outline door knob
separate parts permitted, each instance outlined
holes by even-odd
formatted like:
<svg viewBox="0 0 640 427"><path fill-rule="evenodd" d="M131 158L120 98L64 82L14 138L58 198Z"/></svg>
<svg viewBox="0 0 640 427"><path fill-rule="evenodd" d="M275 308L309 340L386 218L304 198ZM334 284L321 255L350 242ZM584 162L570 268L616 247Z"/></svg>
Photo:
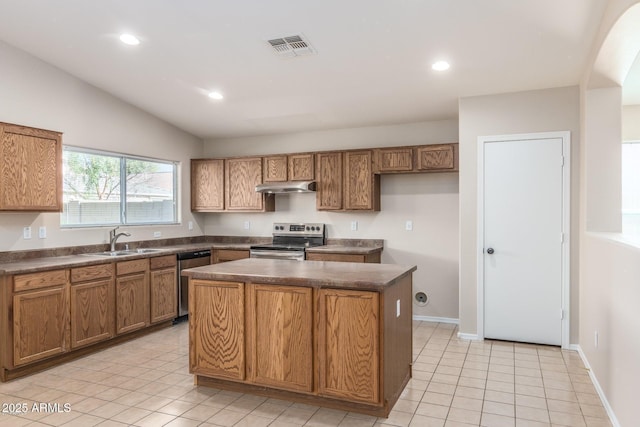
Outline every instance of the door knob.
<svg viewBox="0 0 640 427"><path fill-rule="evenodd" d="M487 251L488 254L492 254L494 253L494 249L492 248L488 248Z"/></svg>

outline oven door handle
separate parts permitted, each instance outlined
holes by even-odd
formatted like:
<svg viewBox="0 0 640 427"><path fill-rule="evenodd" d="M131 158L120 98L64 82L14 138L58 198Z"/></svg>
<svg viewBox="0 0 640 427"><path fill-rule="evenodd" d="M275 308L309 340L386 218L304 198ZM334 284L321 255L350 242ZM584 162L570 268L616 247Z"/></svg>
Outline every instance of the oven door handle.
<svg viewBox="0 0 640 427"><path fill-rule="evenodd" d="M300 251L294 254L289 251L273 251L275 250L259 251L254 250L250 251L250 258L276 259L295 260L304 260L304 251Z"/></svg>

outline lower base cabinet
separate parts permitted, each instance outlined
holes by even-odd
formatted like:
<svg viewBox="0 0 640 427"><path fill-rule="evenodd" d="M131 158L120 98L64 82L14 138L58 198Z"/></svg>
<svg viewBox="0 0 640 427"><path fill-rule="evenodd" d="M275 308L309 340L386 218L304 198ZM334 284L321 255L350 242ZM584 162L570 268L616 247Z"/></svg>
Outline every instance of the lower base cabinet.
<svg viewBox="0 0 640 427"><path fill-rule="evenodd" d="M386 417L411 375L411 276L405 278L381 292L284 285L247 283L192 279L190 286L190 372L196 375L196 383L243 392L273 390L274 396L366 413Z"/></svg>
<svg viewBox="0 0 640 427"><path fill-rule="evenodd" d="M313 349L312 345L313 327L312 315L313 309L312 288L270 285L247 284L247 363L248 381L255 384L269 386L287 390L311 392L313 383Z"/></svg>
<svg viewBox="0 0 640 427"><path fill-rule="evenodd" d="M71 269L70 306L71 314L70 318L71 328L71 348L78 348L112 338L114 334L114 299L115 285L113 277L113 264L100 265Z"/></svg>
<svg viewBox="0 0 640 427"><path fill-rule="evenodd" d="M152 324L173 319L177 317L177 308L178 304L177 299L177 263L176 256L172 255L150 258L150 323Z"/></svg>
<svg viewBox="0 0 640 427"><path fill-rule="evenodd" d="M380 252L365 254L356 254L334 253L320 253L308 252L306 255L306 259L312 261L323 261L344 262L367 263L381 263L381 256Z"/></svg>
<svg viewBox="0 0 640 427"><path fill-rule="evenodd" d="M379 345L379 298L376 292L329 289L320 289L318 301L319 312L318 327L318 363L319 379L318 390L321 395L340 398L352 401L361 401L369 403L378 403L380 378L379 365L380 356Z"/></svg>
<svg viewBox="0 0 640 427"><path fill-rule="evenodd" d="M141 260L125 261L116 264L116 333L121 334L131 332L148 326L150 317L149 310L149 259L139 259Z"/></svg>
<svg viewBox="0 0 640 427"><path fill-rule="evenodd" d="M19 366L63 353L68 350L69 342L68 314L69 310L68 295L68 284L64 284L36 290L22 292L14 295L13 300L13 365Z"/></svg>
<svg viewBox="0 0 640 427"><path fill-rule="evenodd" d="M244 283L189 280L189 297L190 365L190 372L200 375L219 377L226 379L245 380L245 336Z"/></svg>

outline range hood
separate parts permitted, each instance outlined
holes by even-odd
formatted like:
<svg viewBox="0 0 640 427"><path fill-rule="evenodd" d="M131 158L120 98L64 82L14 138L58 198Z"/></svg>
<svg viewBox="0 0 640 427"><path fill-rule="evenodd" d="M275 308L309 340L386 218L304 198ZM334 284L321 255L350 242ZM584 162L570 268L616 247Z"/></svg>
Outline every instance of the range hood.
<svg viewBox="0 0 640 427"><path fill-rule="evenodd" d="M315 181L287 181L285 182L273 182L260 184L256 186L255 191L260 193L277 194L287 193L304 192L312 192L316 191L316 185Z"/></svg>

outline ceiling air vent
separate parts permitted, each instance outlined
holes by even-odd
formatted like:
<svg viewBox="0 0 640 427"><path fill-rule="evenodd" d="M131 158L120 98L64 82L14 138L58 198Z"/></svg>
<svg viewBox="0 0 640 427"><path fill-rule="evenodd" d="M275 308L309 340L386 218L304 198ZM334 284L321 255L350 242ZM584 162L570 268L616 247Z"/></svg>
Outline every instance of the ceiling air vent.
<svg viewBox="0 0 640 427"><path fill-rule="evenodd" d="M268 42L276 54L276 55L284 57L292 57L313 54L314 52L310 44L300 34L286 37L268 40Z"/></svg>

